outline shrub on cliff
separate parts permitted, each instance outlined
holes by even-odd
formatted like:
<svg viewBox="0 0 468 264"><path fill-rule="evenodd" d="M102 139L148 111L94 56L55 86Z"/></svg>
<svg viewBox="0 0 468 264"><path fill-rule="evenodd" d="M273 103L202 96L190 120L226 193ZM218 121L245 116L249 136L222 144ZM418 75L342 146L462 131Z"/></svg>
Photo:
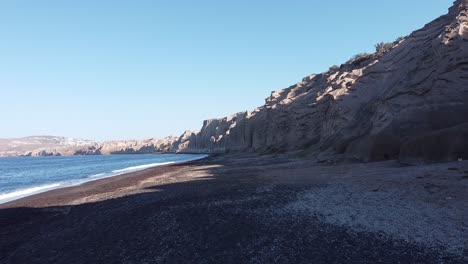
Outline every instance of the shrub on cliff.
<svg viewBox="0 0 468 264"><path fill-rule="evenodd" d="M388 43L382 42L375 44L376 53L379 55L383 54L389 51L394 47L394 43L390 42Z"/></svg>

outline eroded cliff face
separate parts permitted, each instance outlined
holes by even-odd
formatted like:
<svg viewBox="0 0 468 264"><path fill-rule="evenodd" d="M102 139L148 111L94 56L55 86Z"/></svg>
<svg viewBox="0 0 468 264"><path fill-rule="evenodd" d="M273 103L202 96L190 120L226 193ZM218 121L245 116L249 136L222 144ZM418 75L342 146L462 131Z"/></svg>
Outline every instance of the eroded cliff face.
<svg viewBox="0 0 468 264"><path fill-rule="evenodd" d="M184 144L174 143L174 150L181 152L209 152L213 153L236 151L280 152L306 149L323 153L343 153L349 160L372 161L399 158L406 163L431 156L436 160L450 160L468 157L468 149L437 147L439 143L434 137L447 139L445 145L457 130L457 142L465 145L468 138L466 130L454 128L468 122L468 0L457 0L449 10L448 14L438 18L421 29L394 43L387 51L359 57L325 73L308 76L298 83L286 89L273 92L264 105L251 112L243 112L224 118L205 121L201 130L184 136ZM421 154L421 148L441 152L437 155Z"/></svg>

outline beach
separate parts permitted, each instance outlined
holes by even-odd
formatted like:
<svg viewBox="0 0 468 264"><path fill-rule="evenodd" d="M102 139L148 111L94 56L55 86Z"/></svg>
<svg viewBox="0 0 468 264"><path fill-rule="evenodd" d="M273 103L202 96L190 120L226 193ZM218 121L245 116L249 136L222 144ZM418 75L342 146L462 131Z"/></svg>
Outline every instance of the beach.
<svg viewBox="0 0 468 264"><path fill-rule="evenodd" d="M85 183L77 186L53 190L0 205L0 263L344 263L463 263L467 261L468 213L468 162L464 161L416 166L404 166L396 161L389 161L357 164L306 159L292 155L244 155L217 155L202 160L153 168Z"/></svg>

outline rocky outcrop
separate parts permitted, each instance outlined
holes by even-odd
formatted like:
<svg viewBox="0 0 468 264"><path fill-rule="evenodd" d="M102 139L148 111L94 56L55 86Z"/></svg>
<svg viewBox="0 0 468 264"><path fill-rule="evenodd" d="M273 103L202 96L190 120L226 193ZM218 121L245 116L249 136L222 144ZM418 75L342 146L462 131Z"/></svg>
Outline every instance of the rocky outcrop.
<svg viewBox="0 0 468 264"><path fill-rule="evenodd" d="M99 149L97 142L95 145L84 147L86 148L79 149L74 152L73 155L100 155L102 154L100 148Z"/></svg>
<svg viewBox="0 0 468 264"><path fill-rule="evenodd" d="M190 135L190 139L175 149L180 152L225 152L236 151L281 152L308 149L314 150L318 153L343 153L350 160L371 161L400 158L425 159L429 157L445 160L455 159L459 156L466 156L468 148L459 152L438 156L439 151L448 152L439 148L432 149L433 153L410 151L408 146L421 149L427 144L432 144L433 137L438 133L458 133L457 142L465 145L468 138L465 129L457 132L441 132L449 128L468 122L468 0L457 0L447 14L428 24L423 28L373 54L358 56L348 62L325 73L308 76L298 83L286 89L273 92L264 105L251 112L243 112L224 118L205 121L201 130ZM444 144L451 144L449 138Z"/></svg>
<svg viewBox="0 0 468 264"><path fill-rule="evenodd" d="M98 149L101 154L139 154L163 152L173 152L173 144L177 141L178 137L167 137L163 139L130 140L118 141L110 141L104 142L100 144Z"/></svg>
<svg viewBox="0 0 468 264"><path fill-rule="evenodd" d="M247 138L248 132L242 127L248 124L247 119L249 116L249 112L244 112L220 119L205 120L202 128L199 132L191 133L187 132L183 135L182 139L184 143L176 146L176 151L180 152L203 153L221 153L231 151L245 151L251 149L249 143L250 139Z"/></svg>

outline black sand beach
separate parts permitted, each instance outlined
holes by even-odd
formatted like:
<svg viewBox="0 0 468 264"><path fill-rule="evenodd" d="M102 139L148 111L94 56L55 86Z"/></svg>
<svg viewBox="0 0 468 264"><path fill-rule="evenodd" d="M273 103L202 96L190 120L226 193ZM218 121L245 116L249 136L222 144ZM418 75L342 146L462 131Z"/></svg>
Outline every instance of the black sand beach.
<svg viewBox="0 0 468 264"><path fill-rule="evenodd" d="M395 161L361 164L326 164L280 156L228 156L212 157L199 161L150 169L87 183L79 186L55 190L0 205L0 263L421 263L467 263L467 241L468 162L462 162L410 167L404 167Z"/></svg>

